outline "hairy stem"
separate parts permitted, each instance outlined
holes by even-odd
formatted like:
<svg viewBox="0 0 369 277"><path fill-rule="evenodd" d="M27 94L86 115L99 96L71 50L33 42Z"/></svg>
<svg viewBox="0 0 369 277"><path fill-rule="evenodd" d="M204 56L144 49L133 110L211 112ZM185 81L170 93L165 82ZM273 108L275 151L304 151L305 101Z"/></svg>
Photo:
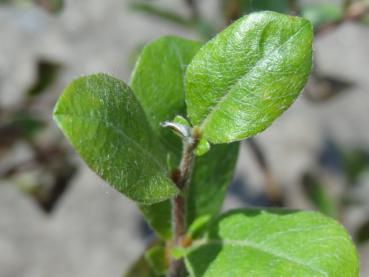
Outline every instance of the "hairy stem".
<svg viewBox="0 0 369 277"><path fill-rule="evenodd" d="M194 158L194 154L193 152L196 146L196 140L192 138L184 137L183 140L183 151L179 171L173 172L172 179L181 192L180 194L172 199L172 216L173 238L172 247L181 246L181 241L186 232L186 197L185 195L187 184L190 181ZM178 260L172 258L169 268L167 276L170 277L180 277L184 275L185 271L184 263L182 259Z"/></svg>

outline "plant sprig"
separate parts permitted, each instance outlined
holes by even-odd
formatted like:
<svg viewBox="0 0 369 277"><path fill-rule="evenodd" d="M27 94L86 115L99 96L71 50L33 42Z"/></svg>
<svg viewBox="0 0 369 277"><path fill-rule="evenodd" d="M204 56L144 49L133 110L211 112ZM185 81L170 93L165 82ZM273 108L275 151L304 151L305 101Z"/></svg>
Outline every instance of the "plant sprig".
<svg viewBox="0 0 369 277"><path fill-rule="evenodd" d="M141 276L206 276L358 276L358 260L356 251L346 231L334 220L313 212L267 209L241 209L218 215L236 163L239 141L265 130L295 101L306 82L312 67L312 26L306 19L270 12L259 12L242 17L205 44L172 36L161 38L148 44L139 57L129 85L104 73L78 78L67 87L56 105L54 118L78 153L94 171L124 195L137 202L145 217L160 239L158 244L149 249L140 261ZM135 276L137 266L126 276Z"/></svg>

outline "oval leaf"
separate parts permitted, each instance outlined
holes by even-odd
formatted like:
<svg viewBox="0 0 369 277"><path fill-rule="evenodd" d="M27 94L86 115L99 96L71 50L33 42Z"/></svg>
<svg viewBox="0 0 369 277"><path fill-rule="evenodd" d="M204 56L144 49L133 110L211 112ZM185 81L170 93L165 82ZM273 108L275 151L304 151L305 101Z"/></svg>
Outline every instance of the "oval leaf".
<svg viewBox="0 0 369 277"><path fill-rule="evenodd" d="M232 211L222 216L210 225L207 236L203 241L195 242L193 247L188 250L185 257L186 265L191 275L196 277L259 276L268 276L272 277L289 276L358 277L358 256L349 236L341 225L332 219L315 212L270 209L264 210L250 209Z"/></svg>
<svg viewBox="0 0 369 277"><path fill-rule="evenodd" d="M307 80L312 64L312 25L305 19L284 15L273 12L260 12L243 17L231 25L201 48L192 61L186 73L186 98L188 115L193 125L199 125L203 133L204 138L213 143L225 143L244 139L265 129L292 104L299 94Z"/></svg>
<svg viewBox="0 0 369 277"><path fill-rule="evenodd" d="M140 102L154 131L159 134L161 140L168 150L174 153L175 159L174 163L178 163L181 153L182 147L179 139L169 130L161 127L160 123L166 121L171 120L178 115L185 115L186 106L185 108L184 76L188 65L196 53L201 48L201 43L173 36L167 36L158 39L146 45L142 51L136 63L131 80L131 86L136 96Z"/></svg>
<svg viewBox="0 0 369 277"><path fill-rule="evenodd" d="M76 79L65 89L54 110L54 118L78 153L93 170L116 189L130 198L141 203L152 204L169 198L177 194L177 189L167 176L166 163L166 158L155 136L146 120L144 112L129 87L119 80L104 74L98 74Z"/></svg>

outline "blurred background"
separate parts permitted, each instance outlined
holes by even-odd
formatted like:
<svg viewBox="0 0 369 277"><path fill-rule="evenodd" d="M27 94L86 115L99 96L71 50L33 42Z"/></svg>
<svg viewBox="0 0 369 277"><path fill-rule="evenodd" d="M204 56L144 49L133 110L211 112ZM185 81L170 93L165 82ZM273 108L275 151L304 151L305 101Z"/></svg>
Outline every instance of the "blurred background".
<svg viewBox="0 0 369 277"><path fill-rule="evenodd" d="M339 220L349 231L358 248L361 261L361 277L369 275L369 0L318 1L303 0L111 0L0 0L0 277L121 276L142 253L152 234L142 218L135 204L112 189L87 168L75 154L51 119L52 108L63 89L72 79L85 74L104 72L128 82L136 58L145 42L170 34L206 41L240 16L258 10L271 10L305 16L315 25L314 70L304 92L295 104L265 132L242 143L237 169L223 209L250 206L282 206L292 208L318 210Z"/></svg>

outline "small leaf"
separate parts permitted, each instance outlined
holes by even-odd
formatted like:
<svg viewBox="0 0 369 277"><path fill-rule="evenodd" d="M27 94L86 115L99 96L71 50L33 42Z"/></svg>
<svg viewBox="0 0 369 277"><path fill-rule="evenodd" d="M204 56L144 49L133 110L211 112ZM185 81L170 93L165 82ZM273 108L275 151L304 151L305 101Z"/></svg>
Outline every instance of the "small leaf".
<svg viewBox="0 0 369 277"><path fill-rule="evenodd" d="M307 80L312 64L312 28L310 22L301 18L283 15L273 12L259 12L244 17L234 23L201 48L191 62L186 73L186 98L188 115L192 124L200 127L204 138L213 143L225 143L244 139L264 130L292 104L299 94Z"/></svg>
<svg viewBox="0 0 369 277"><path fill-rule="evenodd" d="M185 104L184 99L185 95L184 88L184 77L187 66L190 62L195 54L200 49L201 43L172 36L167 36L154 41L145 46L138 59L131 79L131 86L134 92L141 104L153 129L159 136L161 141L166 148L170 150L173 160L174 165L177 166L181 153L181 141L169 130L163 128L159 125L165 121L173 119L176 115L185 115Z"/></svg>
<svg viewBox="0 0 369 277"><path fill-rule="evenodd" d="M268 209L264 210L250 209L248 210L236 210L225 214L211 224L204 240L195 242L187 251L185 260L187 268L191 275L195 277L219 276L223 277L232 276L268 276L272 277L289 276L322 276L341 277L358 276L359 269L358 258L355 248L348 235L342 226L332 219L315 212Z"/></svg>
<svg viewBox="0 0 369 277"><path fill-rule="evenodd" d="M179 115L177 115L173 120L173 122L189 127L191 127L190 123L183 117Z"/></svg>
<svg viewBox="0 0 369 277"><path fill-rule="evenodd" d="M145 257L148 263L155 272L156 274L160 275L164 275L167 270L169 266L168 260L166 256L166 251L164 246L162 246L158 245L151 248L145 252Z"/></svg>
<svg viewBox="0 0 369 277"><path fill-rule="evenodd" d="M187 224L190 225L199 217L207 215L213 216L218 213L222 205L229 184L230 184L237 159L239 146L238 142L227 145L216 145L206 154L196 159L191 181L189 185L187 201ZM140 208L149 224L163 239L171 239L171 205L169 201L165 201L154 205L141 205Z"/></svg>
<svg viewBox="0 0 369 277"><path fill-rule="evenodd" d="M187 218L188 225L190 224L197 218L204 215L216 215L219 211L223 203L228 186L230 185L237 160L239 148L239 142L226 145L215 145L209 152L202 156L196 158L194 172L193 170L192 179L188 189Z"/></svg>
<svg viewBox="0 0 369 277"><path fill-rule="evenodd" d="M171 204L169 200L155 204L151 205L140 205L139 207L144 217L147 221L149 225L162 239L168 240L172 237L171 218Z"/></svg>
<svg viewBox="0 0 369 277"><path fill-rule="evenodd" d="M335 22L341 19L343 15L343 12L341 8L337 5L324 3L319 3L321 4L312 4L304 5L301 10L302 16L310 21L314 27L317 27L324 24Z"/></svg>
<svg viewBox="0 0 369 277"><path fill-rule="evenodd" d="M204 215L195 219L191 225L191 226L188 227L187 235L193 239L199 237L207 226L211 218L209 215Z"/></svg>
<svg viewBox="0 0 369 277"><path fill-rule="evenodd" d="M75 80L65 89L54 110L54 118L66 136L79 154L94 171L119 191L137 202L149 204L162 201L175 195L179 191L168 177L165 154L146 120L144 112L129 87L119 80L104 74L95 74Z"/></svg>
<svg viewBox="0 0 369 277"><path fill-rule="evenodd" d="M171 252L171 256L176 259L180 259L184 257L186 253L185 249L181 247L174 247Z"/></svg>
<svg viewBox="0 0 369 277"><path fill-rule="evenodd" d="M200 156L204 155L206 153L210 150L210 145L208 141L204 139L201 138L198 143L194 152L196 154L194 155Z"/></svg>
<svg viewBox="0 0 369 277"><path fill-rule="evenodd" d="M189 124L184 118L186 108L185 104L184 77L187 66L200 47L200 43L176 37L169 36L158 39L147 45L143 50L138 60L131 80L131 84L135 94L140 101L150 121L152 128L156 131L165 146L169 151L172 168L178 167L182 148L180 140L172 131L160 127L161 122L174 119L185 126ZM191 224L194 219L205 214L213 214L217 212L222 204L226 189L231 180L238 153L238 144L215 147L210 152L196 160L189 192L189 201L197 202L189 205L188 224ZM149 224L162 238L169 239L171 235L171 206L169 200L155 205L141 205L140 208ZM197 196L192 195L195 192Z"/></svg>

